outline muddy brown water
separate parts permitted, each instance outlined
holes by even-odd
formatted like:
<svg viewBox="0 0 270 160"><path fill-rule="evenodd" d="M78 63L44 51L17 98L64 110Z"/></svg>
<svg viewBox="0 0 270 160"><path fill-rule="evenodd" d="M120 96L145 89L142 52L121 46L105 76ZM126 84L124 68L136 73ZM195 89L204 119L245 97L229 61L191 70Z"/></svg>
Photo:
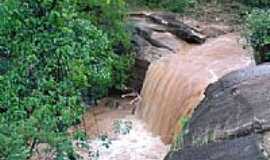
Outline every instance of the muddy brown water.
<svg viewBox="0 0 270 160"><path fill-rule="evenodd" d="M136 117L132 112L135 104L132 103L133 99L127 98L122 98L108 97L110 98L105 98L95 107L91 109L84 116L84 121L86 122L81 124L72 130L77 129L85 130L91 140L87 143L93 148L89 150L82 149L80 148L76 150L78 154L83 157L83 160L97 160L88 156L90 152L97 154L98 152L98 160L162 160L166 155L169 150L170 146L164 144L161 140L159 136L155 136L146 128L146 124L141 120ZM115 122L119 120L131 122L132 126L130 131L127 135L116 133L113 127ZM99 135L105 135L109 137L110 141L109 148L104 147L99 139Z"/></svg>
<svg viewBox="0 0 270 160"><path fill-rule="evenodd" d="M181 53L165 57L154 63L148 69L141 94L142 100L137 111L137 116L146 122L148 129L157 135L161 136L162 141L167 144L171 143L174 135L180 131L181 127L178 122L183 117L189 117L193 112L196 107L203 98L205 89L208 85L216 81L224 75L232 71L249 66L254 64L252 58L240 43L240 35L237 33L230 33L216 38L210 39L202 45L196 46L189 46L185 54Z"/></svg>
<svg viewBox="0 0 270 160"><path fill-rule="evenodd" d="M140 102L136 105L130 103L133 99L112 98L111 100L105 99L96 107L87 112L84 118L84 123L79 127L86 130L88 134L92 139L96 139L100 134L106 134L113 140L110 149L100 149L100 160L128 160L162 160L169 149L169 145L177 134L181 133L181 127L179 120L183 117L190 117L196 107L204 97L204 92L207 86L214 82L227 73L255 64L249 50L243 49L245 48L241 42L241 37L239 33L225 33L215 38L209 38L203 45L192 45L179 40L179 44L172 44L177 53L165 56L151 64L147 72L140 97ZM130 134L124 135L115 134L113 130L113 122L120 119L131 121L133 125ZM153 37L167 37L168 40L173 36L168 33L158 33ZM132 109L137 106L136 115L132 115ZM87 153L79 153L87 157ZM91 143L95 145L96 141Z"/></svg>

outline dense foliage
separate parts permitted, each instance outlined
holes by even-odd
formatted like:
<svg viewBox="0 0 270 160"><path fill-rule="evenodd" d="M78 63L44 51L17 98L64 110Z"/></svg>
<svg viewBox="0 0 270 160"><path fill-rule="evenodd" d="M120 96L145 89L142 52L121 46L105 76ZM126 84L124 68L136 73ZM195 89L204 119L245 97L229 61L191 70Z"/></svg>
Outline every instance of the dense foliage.
<svg viewBox="0 0 270 160"><path fill-rule="evenodd" d="M115 57L119 59L115 61L113 71L113 84L116 89L122 89L130 74L127 72L130 67L133 63L132 57L129 53L131 52L131 44L130 35L126 23L127 5L124 0L76 0L76 5L79 12L80 16L91 20L91 22L105 33L109 37L109 42L112 47L113 52L121 56Z"/></svg>
<svg viewBox="0 0 270 160"><path fill-rule="evenodd" d="M37 144L42 143L48 143L55 154L57 159L62 159L65 157L69 159L74 159L73 151L68 137L67 130L69 126L78 123L83 112L83 104L81 98L81 93L88 92L94 99L107 93L108 88L115 87L121 87L126 78L124 73L126 72L129 59L114 53L111 46L112 44L106 35L92 24L89 17L81 14L81 10L82 5L80 1L72 0L6 0L0 2L0 60L1 58L0 95L0 159L17 160L21 160L29 158Z"/></svg>
<svg viewBox="0 0 270 160"><path fill-rule="evenodd" d="M240 0L240 2L241 2L252 7L260 7L264 8L270 5L270 1L268 0Z"/></svg>
<svg viewBox="0 0 270 160"><path fill-rule="evenodd" d="M84 15L82 16L90 17L92 23L100 28L106 33L108 34L109 38L112 43L114 50L116 53L127 52L130 47L130 44L129 35L127 32L125 20L127 11L127 5L124 0L77 0L78 9L80 10L80 14Z"/></svg>
<svg viewBox="0 0 270 160"><path fill-rule="evenodd" d="M270 61L270 47L267 49L270 44L270 10L264 10L254 9L249 15L247 19L248 37L248 38L250 41L252 46L258 54L257 56L258 60L258 62Z"/></svg>
<svg viewBox="0 0 270 160"><path fill-rule="evenodd" d="M183 12L186 8L195 4L196 2L196 0L142 0L134 1L130 0L130 4L137 5L143 5L147 6L151 8L161 8L167 10L169 10L175 12ZM135 3L137 4L134 4Z"/></svg>

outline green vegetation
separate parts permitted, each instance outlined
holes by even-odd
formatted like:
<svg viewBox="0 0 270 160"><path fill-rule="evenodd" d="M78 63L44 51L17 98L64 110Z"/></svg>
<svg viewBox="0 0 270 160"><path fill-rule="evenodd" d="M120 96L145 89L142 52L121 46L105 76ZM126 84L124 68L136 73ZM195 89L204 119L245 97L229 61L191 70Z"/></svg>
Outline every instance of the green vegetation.
<svg viewBox="0 0 270 160"><path fill-rule="evenodd" d="M270 5L270 1L268 0L240 0L240 2L249 6L253 7L268 8L266 7Z"/></svg>
<svg viewBox="0 0 270 160"><path fill-rule="evenodd" d="M108 36L116 53L123 53L123 51L128 52L131 46L130 47L130 42L129 35L127 32L127 28L125 24L126 15L127 9L127 5L124 0L77 0L77 4L79 9L82 16L90 18L92 23L102 29Z"/></svg>
<svg viewBox="0 0 270 160"><path fill-rule="evenodd" d="M84 110L84 106L81 99L81 93L87 92L94 99L104 96L107 92L109 88L121 88L127 78L127 72L130 62L129 56L116 54L113 49L113 45L120 43L121 37L125 37L124 31L115 33L107 29L111 24L101 27L102 22L92 17L81 10L88 5L84 6L86 1L66 0L6 0L0 2L0 47L1 65L0 88L0 159L15 160L21 160L30 158L34 148L41 143L48 143L51 147L51 151L55 153L56 159L75 159L75 157L67 130L70 126L79 123ZM111 18L113 23L113 27L117 27L118 31L122 29L122 22L117 18ZM110 1L106 1L104 11L108 9L110 5ZM114 15L108 15L102 12L101 13L105 17ZM89 0L89 4L95 3ZM109 8L112 12L115 9ZM102 30L106 30L105 34ZM97 25L100 29L94 26Z"/></svg>
<svg viewBox="0 0 270 160"><path fill-rule="evenodd" d="M139 0L135 1L129 0L128 1L131 6L138 6L140 7L145 6L149 8L154 8L159 9L166 10L174 12L181 12L185 11L185 9L196 4L196 0Z"/></svg>
<svg viewBox="0 0 270 160"><path fill-rule="evenodd" d="M235 29L244 33L250 44L254 48L256 61L259 63L270 61L270 0L233 0L229 1L221 0L208 0L210 1L202 0L197 0L195 8L197 9L190 9L187 14L191 15L195 18L203 20L207 19L209 21L216 21L216 19L227 24L232 25Z"/></svg>
<svg viewBox="0 0 270 160"><path fill-rule="evenodd" d="M171 150L176 151L181 150L183 147L184 136L188 133L188 129L187 129L190 119L189 117L181 117L178 122L178 126L179 125L181 129L180 128L181 133L177 135L176 136L174 139L174 141L171 147Z"/></svg>
<svg viewBox="0 0 270 160"><path fill-rule="evenodd" d="M0 160L23 160L31 157L35 148L38 144L48 144L57 159L76 159L71 142L71 137L82 140L86 139L84 132L78 132L72 136L67 133L69 127L79 123L84 112L83 96L88 96L92 102L106 95L110 89L120 89L124 88L129 77L129 70L133 62L131 51L130 36L125 22L127 10L127 5L124 0L4 0L0 0L0 131ZM245 10L240 12L250 12L247 20L248 38L255 50L259 53L260 61L270 61L270 55L269 50L262 54L263 49L270 44L270 21L269 0L235 0L255 10ZM209 3L204 0L137 0L127 0L129 6L133 5L182 13L191 6L201 5L201 1ZM116 123L115 127L121 132L128 133L131 127L129 123L125 124L124 131L122 125ZM173 148L181 147L183 135L178 135ZM182 118L181 127L186 128L188 122L188 118Z"/></svg>
<svg viewBox="0 0 270 160"><path fill-rule="evenodd" d="M259 63L267 61L270 61L270 47L268 47L270 44L270 10L268 10L254 9L249 15L247 19L247 26L248 32L247 36L250 42L256 53L257 62Z"/></svg>

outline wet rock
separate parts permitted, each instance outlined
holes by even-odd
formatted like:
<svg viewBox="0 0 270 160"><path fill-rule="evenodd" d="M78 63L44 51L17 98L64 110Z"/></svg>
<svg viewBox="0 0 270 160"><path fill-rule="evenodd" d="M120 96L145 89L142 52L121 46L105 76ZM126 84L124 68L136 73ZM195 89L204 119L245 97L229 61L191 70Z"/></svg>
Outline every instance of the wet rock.
<svg viewBox="0 0 270 160"><path fill-rule="evenodd" d="M168 42L172 41L173 42L177 42L177 40L175 38L170 40L169 38L167 41L161 37L155 37L155 33L153 29L149 27L143 26L136 26L135 28L137 32L137 36L139 36L141 37L153 46L159 48L164 48L169 50L170 51L174 51L173 46L167 43ZM137 41L135 38L135 42ZM162 35L164 35L163 33Z"/></svg>
<svg viewBox="0 0 270 160"><path fill-rule="evenodd" d="M188 17L181 17L179 19L189 26L196 29L199 33L201 33L206 36L207 39L211 38L215 38L229 33L235 32L234 28L233 27L228 25L224 23L214 23L204 22L198 21Z"/></svg>
<svg viewBox="0 0 270 160"><path fill-rule="evenodd" d="M208 87L205 94L205 98L193 115L190 121L183 140L182 147L179 151L172 151L166 156L165 160L197 160L201 159L206 160L254 160L256 159L265 160L269 159L270 147L270 111L269 107L270 101L270 65L262 65L255 67L251 67L230 73L225 76L215 83Z"/></svg>
<svg viewBox="0 0 270 160"><path fill-rule="evenodd" d="M143 83L148 66L153 62L167 55L176 53L180 47L179 46L179 42L178 38L167 32L166 29L162 26L146 21L146 19L141 17L132 18L131 20L133 23L134 30L133 39L133 43L135 50L136 54L135 59L135 64L134 68L133 77L131 81L131 86L139 92L142 87Z"/></svg>
<svg viewBox="0 0 270 160"><path fill-rule="evenodd" d="M143 82L145 78L146 72L147 71L150 64L155 61L169 54L174 54L173 52L166 50L168 49L154 47L152 46L148 46L143 48L145 49L139 53L135 58L135 62L133 76L131 83L132 87L133 88L137 91L140 91L143 85Z"/></svg>
<svg viewBox="0 0 270 160"><path fill-rule="evenodd" d="M215 142L197 147L192 147L186 148L180 151L175 151L171 152L166 156L165 160L259 160L257 159L263 160L267 160L267 156L262 148L261 149L263 140L262 136L258 135L258 136L254 135L250 136L236 139L232 140L228 140L220 142Z"/></svg>
<svg viewBox="0 0 270 160"><path fill-rule="evenodd" d="M201 34L194 28L190 27L177 19L177 14L169 13L154 13L138 12L130 13L130 22L133 27L133 42L136 54L135 59L135 64L134 73L133 77L131 81L131 86L139 92L142 87L143 81L145 77L145 74L148 68L148 65L162 57L172 54L183 53L186 43L197 43L201 44L206 40L205 36Z"/></svg>
<svg viewBox="0 0 270 160"><path fill-rule="evenodd" d="M221 29L215 26L208 26L210 27L206 27L202 29L202 33L206 35L206 36L210 38L210 37L214 38L219 36L221 35L223 35L230 32L223 29L223 28Z"/></svg>
<svg viewBox="0 0 270 160"><path fill-rule="evenodd" d="M166 26L168 29L168 31L180 38L190 43L198 43L200 44L205 42L206 38L203 34L199 33L199 31L194 28L193 28L178 20L177 20L176 16L175 16L171 14L154 14L156 13L149 15L149 17L153 22Z"/></svg>
<svg viewBox="0 0 270 160"><path fill-rule="evenodd" d="M233 72L225 76L217 82L207 88L205 95L206 97L192 116L188 130L189 133L184 137L184 145L186 146L219 140L228 139L250 135L256 133L261 133L270 130L270 111L269 107L270 101L270 65L260 65L262 66L252 67Z"/></svg>

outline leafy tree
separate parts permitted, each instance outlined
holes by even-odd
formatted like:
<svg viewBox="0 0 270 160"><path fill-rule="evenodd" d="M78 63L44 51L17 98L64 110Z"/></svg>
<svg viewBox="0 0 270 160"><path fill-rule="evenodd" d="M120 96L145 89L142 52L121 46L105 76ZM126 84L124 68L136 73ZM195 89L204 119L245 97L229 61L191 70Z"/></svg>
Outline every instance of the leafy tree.
<svg viewBox="0 0 270 160"><path fill-rule="evenodd" d="M127 26L125 22L126 18L127 9L126 5L125 0L77 0L77 6L78 8L81 12L80 13L85 16L90 18L93 23L104 31L108 36L111 41L114 51L119 54L122 54L126 52L129 52L130 47L130 42L129 35L127 31Z"/></svg>
<svg viewBox="0 0 270 160"><path fill-rule="evenodd" d="M80 94L85 90L89 91L94 99L106 94L107 90L112 87L117 86L121 87L125 80L124 74L128 67L129 59L114 53L107 35L93 25L88 16L82 16L77 4L77 0L5 0L0 2L0 66L2 66L0 80L0 159L17 160L21 160L29 158L37 144L42 143L49 144L55 153L57 159L64 159L62 158L74 159L74 155L67 131L68 127L79 122L84 109Z"/></svg>

